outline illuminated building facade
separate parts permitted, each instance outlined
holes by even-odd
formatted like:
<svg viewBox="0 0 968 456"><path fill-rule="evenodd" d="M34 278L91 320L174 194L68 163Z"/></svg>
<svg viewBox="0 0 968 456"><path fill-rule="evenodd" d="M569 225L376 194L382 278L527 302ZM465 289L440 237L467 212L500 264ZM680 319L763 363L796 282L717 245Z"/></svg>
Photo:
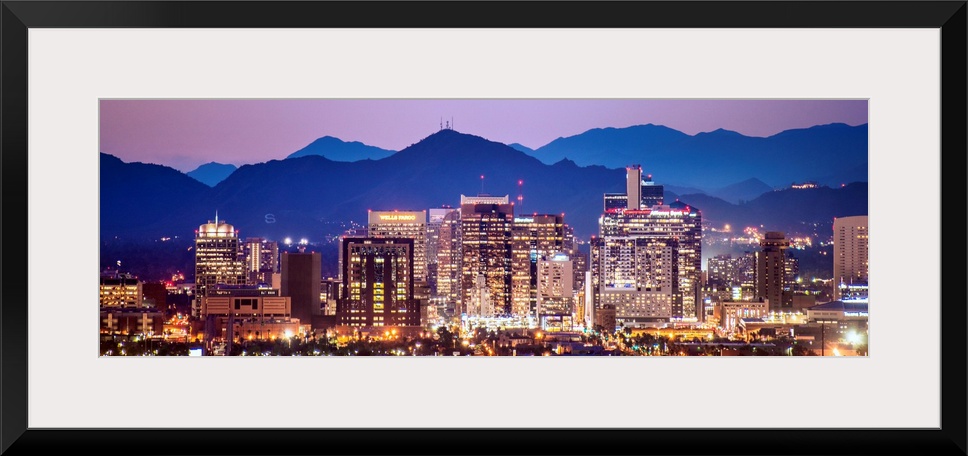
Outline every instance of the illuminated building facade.
<svg viewBox="0 0 968 456"><path fill-rule="evenodd" d="M100 328L100 335L119 335L123 336L136 335L154 336L163 334L164 328L164 313L160 310L149 308L117 307L101 307L99 312Z"/></svg>
<svg viewBox="0 0 968 456"><path fill-rule="evenodd" d="M542 256L537 263L537 303L536 310L537 318L542 329L555 330L571 330L573 325L573 316L575 311L573 262L567 254L559 253L552 256Z"/></svg>
<svg viewBox="0 0 968 456"><path fill-rule="evenodd" d="M628 204L628 200L627 196L623 193L604 193L604 212L623 209L627 208Z"/></svg>
<svg viewBox="0 0 968 456"><path fill-rule="evenodd" d="M266 284L272 284L272 274L279 272L278 260L279 254L278 243L262 238L246 238L243 244L243 253L247 278L247 283L251 285Z"/></svg>
<svg viewBox="0 0 968 456"><path fill-rule="evenodd" d="M288 330L290 335L299 334L302 321L292 316L292 299L284 295L277 289L248 286L216 286L211 288L206 296L202 298L201 314L210 326L206 330L210 337L221 339L232 339L261 340L284 336L283 330Z"/></svg>
<svg viewBox="0 0 968 456"><path fill-rule="evenodd" d="M626 184L626 194L606 193L604 197L605 213L611 210L624 209L638 210L646 209L664 204L664 187L655 183L652 179L652 175L648 174L644 178L641 165L635 164L627 167Z"/></svg>
<svg viewBox="0 0 968 456"><path fill-rule="evenodd" d="M349 237L368 237L368 231L367 227L358 227L346 230L340 237L338 243L338 252L343 251L343 239ZM337 279L342 283L342 274L344 269L342 261L343 261L343 256L339 252L338 254L338 272L337 270L338 275Z"/></svg>
<svg viewBox="0 0 968 456"><path fill-rule="evenodd" d="M100 307L126 308L139 308L143 306L143 283L135 277L129 274L119 273L100 276L99 297Z"/></svg>
<svg viewBox="0 0 968 456"><path fill-rule="evenodd" d="M442 219L437 242L437 259L436 298L442 302L442 312L452 316L460 310L455 308L461 299L462 273L461 274L462 253L461 216L460 209L446 214Z"/></svg>
<svg viewBox="0 0 968 456"><path fill-rule="evenodd" d="M656 246L663 245L675 249L674 257L677 264L673 271L676 288L672 301L671 318L675 320L703 319L703 313L700 306L701 280L701 240L702 220L700 210L677 201L667 205L655 206L649 209L617 211L603 214L600 220L600 234L601 240L611 237L629 237L637 239L644 239L656 242ZM617 309L616 319L622 320L621 312Z"/></svg>
<svg viewBox="0 0 968 456"><path fill-rule="evenodd" d="M631 327L667 323L674 317L675 304L681 301L680 283L677 279L679 263L678 242L670 238L654 238L623 235L606 235L592 239L592 291L594 295L594 314L599 314L601 310L613 310L615 323Z"/></svg>
<svg viewBox="0 0 968 456"><path fill-rule="evenodd" d="M241 255L241 246L237 230L231 225L223 221L219 221L216 216L216 220L199 226L195 233L195 298L192 309L192 316L199 316L201 301L209 287L216 285L246 285L246 276Z"/></svg>
<svg viewBox="0 0 968 456"><path fill-rule="evenodd" d="M368 217L368 237L379 238L407 238L414 240L414 271L413 280L418 283L427 281L427 211L370 211Z"/></svg>
<svg viewBox="0 0 968 456"><path fill-rule="evenodd" d="M466 304L480 294L474 292L479 276L483 278L483 286L486 290L487 302L493 307L495 315L512 315L512 229L514 221L513 204L509 203L508 196L499 197L484 195L469 197L461 195L461 238L462 252L461 283L462 303Z"/></svg>
<svg viewBox="0 0 968 456"><path fill-rule="evenodd" d="M345 238L341 254L344 260L343 285L344 294L337 305L336 317L339 325L363 327L386 326L420 326L420 310L418 301L414 297L414 240L409 238Z"/></svg>
<svg viewBox="0 0 968 456"><path fill-rule="evenodd" d="M443 227L445 218L452 213L459 213L459 209L447 206L447 207L429 209L428 215L426 253L428 284L430 288L431 297L438 297L439 293L437 287L439 272L439 250L442 244L441 235L441 231Z"/></svg>
<svg viewBox="0 0 968 456"><path fill-rule="evenodd" d="M651 174L648 174L642 181L640 189L640 194L641 208L648 208L665 204L664 203L664 187L653 182Z"/></svg>
<svg viewBox="0 0 968 456"><path fill-rule="evenodd" d="M868 242L868 216L837 217L833 223L834 263L833 289L835 298L840 298L840 284L867 284L869 279Z"/></svg>
<svg viewBox="0 0 968 456"><path fill-rule="evenodd" d="M714 318L718 320L720 328L729 331L735 331L743 318L760 318L769 314L769 303L762 301L725 301L717 304L714 308Z"/></svg>
<svg viewBox="0 0 968 456"><path fill-rule="evenodd" d="M512 314L520 316L534 315L537 304L537 280L538 276L537 265L541 257L548 257L563 251L565 238L564 221L562 215L545 214L536 214L529 216L521 216L515 217L512 229Z"/></svg>
<svg viewBox="0 0 968 456"><path fill-rule="evenodd" d="M280 290L268 288L258 288L246 286L240 287L227 287L215 286L210 289L208 295L202 299L201 315L206 316L213 315L223 317L231 316L242 319L253 318L288 318L292 316L291 297L281 295Z"/></svg>
<svg viewBox="0 0 968 456"><path fill-rule="evenodd" d="M614 308L616 322L635 324L674 320L702 320L705 314L701 306L701 248L702 220L700 210L678 201L664 205L664 187L654 183L650 174L643 180L641 165L632 165L626 168L626 207L606 209L599 221L599 236L592 245L593 313L599 309ZM622 293L621 288L634 288L637 293L648 293L640 297L630 297L628 290ZM661 286L667 274L672 274L671 280L674 286ZM668 317L664 311L665 300L670 300ZM646 265L643 261L656 261L655 265ZM625 274L621 277L606 275L615 273ZM649 292L639 291L640 287L647 288ZM670 265L667 261L675 261L675 266Z"/></svg>
<svg viewBox="0 0 968 456"><path fill-rule="evenodd" d="M710 287L718 289L731 287L739 282L737 266L737 261L728 254L721 254L708 259L707 262L707 283Z"/></svg>
<svg viewBox="0 0 968 456"><path fill-rule="evenodd" d="M767 232L760 242L760 251L756 253L757 263L757 297L769 301L770 311L792 311L792 299L784 299L790 295L786 279L786 251L790 244L783 232Z"/></svg>

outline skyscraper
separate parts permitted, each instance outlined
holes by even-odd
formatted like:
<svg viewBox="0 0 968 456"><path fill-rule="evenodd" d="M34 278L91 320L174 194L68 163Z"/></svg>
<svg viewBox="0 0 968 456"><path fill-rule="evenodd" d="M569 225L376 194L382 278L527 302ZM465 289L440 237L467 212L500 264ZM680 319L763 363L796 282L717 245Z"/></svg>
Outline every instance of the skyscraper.
<svg viewBox="0 0 968 456"><path fill-rule="evenodd" d="M559 253L552 256L542 256L537 262L537 295L536 314L540 325L543 329L562 330L571 330L573 323L574 302L573 263L567 254Z"/></svg>
<svg viewBox="0 0 968 456"><path fill-rule="evenodd" d="M406 238L414 240L414 273L413 280L418 283L427 283L427 211L370 211L368 218L368 237L379 238Z"/></svg>
<svg viewBox="0 0 968 456"><path fill-rule="evenodd" d="M637 210L642 208L642 167L638 164L627 167L626 186L627 208L633 210Z"/></svg>
<svg viewBox="0 0 968 456"><path fill-rule="evenodd" d="M643 177L641 165L635 164L627 167L626 186L626 195L606 193L604 198L606 212L610 209L621 207L632 210L645 209L664 204L664 186L654 183L651 173ZM626 204L619 206L623 198Z"/></svg>
<svg viewBox="0 0 968 456"><path fill-rule="evenodd" d="M836 217L833 224L834 262L833 292L836 300L841 297L841 289L840 284L867 284L869 279L868 240L868 216Z"/></svg>
<svg viewBox="0 0 968 456"><path fill-rule="evenodd" d="M647 208L664 204L664 187L653 182L651 174L648 174L642 181L640 194L641 196L641 208Z"/></svg>
<svg viewBox="0 0 968 456"><path fill-rule="evenodd" d="M652 182L651 175L644 181L640 165L627 166L626 185L627 206L623 208L607 208L599 221L599 236L592 244L593 311L604 308L615 309L615 321L634 324L686 319L702 320L705 314L700 307L702 218L699 209L678 201L664 205L664 188ZM648 289L649 297L628 297L618 290L633 287L637 290L642 286ZM672 273L673 286L654 285L664 283L664 274ZM617 278L601 274L623 274L623 280L616 282ZM663 308L666 299L670 300L668 317ZM641 312L643 304L651 310ZM646 265L643 261L652 261L656 264Z"/></svg>
<svg viewBox="0 0 968 456"><path fill-rule="evenodd" d="M244 285L246 281L246 275L244 271L239 238L237 230L231 225L224 221L219 221L217 215L215 221L200 225L195 234L195 284L196 290L192 308L192 316L199 316L201 301L210 286L219 284L230 285Z"/></svg>
<svg viewBox="0 0 968 456"><path fill-rule="evenodd" d="M506 195L502 197L483 195L472 197L461 195L461 227L462 263L461 274L462 304L467 305L478 293L474 293L475 284L481 283L486 292L486 298L494 310L494 315L510 315L512 311L512 244L513 206Z"/></svg>
<svg viewBox="0 0 968 456"><path fill-rule="evenodd" d="M246 238L243 244L243 253L248 284L255 285L261 283L272 284L272 274L279 272L278 265L279 250L277 242L261 238Z"/></svg>
<svg viewBox="0 0 968 456"><path fill-rule="evenodd" d="M681 304L681 295L678 277L678 246L676 241L670 238L650 238L642 236L616 235L606 235L592 239L592 292L594 296L594 314L603 309L612 310L616 321L627 326L641 326L668 322L674 317L674 306L678 300ZM604 328L609 332L615 328Z"/></svg>
<svg viewBox="0 0 968 456"><path fill-rule="evenodd" d="M623 193L605 193L603 206L605 212L620 210L625 210L628 206L628 197Z"/></svg>
<svg viewBox="0 0 968 456"><path fill-rule="evenodd" d="M292 317L299 319L301 325L309 325L312 320L313 312L320 306L321 292L321 254L317 252L283 252L281 258L281 287L280 291L282 296L291 298Z"/></svg>
<svg viewBox="0 0 968 456"><path fill-rule="evenodd" d="M757 284L757 298L768 299L770 311L776 311L791 310L792 302L784 297L786 269L786 250L790 245L783 232L767 232L760 242L761 249L757 254L756 280Z"/></svg>
<svg viewBox="0 0 968 456"><path fill-rule="evenodd" d="M341 255L344 259L343 286L344 294L337 305L337 322L341 325L369 327L374 326L420 326L420 309L414 297L414 240L409 238L345 238Z"/></svg>
<svg viewBox="0 0 968 456"><path fill-rule="evenodd" d="M459 209L447 206L440 208L431 208L428 213L427 234L426 255L428 283L432 297L438 297L437 284L437 280L439 273L439 261L438 254L441 243L441 230L446 216L453 212L458 212Z"/></svg>
<svg viewBox="0 0 968 456"><path fill-rule="evenodd" d="M355 227L346 230L339 238L338 245L338 268L337 273L339 282L342 282L342 274L344 270L343 257L340 252L343 252L343 239L349 237L368 237L368 231L367 227Z"/></svg>
<svg viewBox="0 0 968 456"><path fill-rule="evenodd" d="M564 244L565 236L563 215L545 214L536 214L529 216L515 216L512 232L512 313L519 316L534 315L537 304L537 264L541 257L550 257L564 250Z"/></svg>
<svg viewBox="0 0 968 456"><path fill-rule="evenodd" d="M677 265L674 272L677 285L676 294L673 298L671 318L676 319L701 319L703 315L699 307L701 287L701 248L702 218L699 209L677 201L669 204L641 210L628 209L621 212L605 213L600 220L600 235L602 239L614 236L623 236L660 241L664 245L675 248L675 258ZM621 320L621 314L617 313L616 318Z"/></svg>
<svg viewBox="0 0 968 456"><path fill-rule="evenodd" d="M454 309L461 298L462 264L462 243L460 209L445 214L441 223L437 245L437 274L436 287L437 297L441 299L447 313L460 313L460 309Z"/></svg>
<svg viewBox="0 0 968 456"><path fill-rule="evenodd" d="M370 211L368 219L368 236L375 238L407 238L413 240L413 297L417 302L420 309L421 323L428 323L429 316L436 316L436 309L429 306L431 293L428 275L427 246L428 229L427 224L427 210L421 211Z"/></svg>

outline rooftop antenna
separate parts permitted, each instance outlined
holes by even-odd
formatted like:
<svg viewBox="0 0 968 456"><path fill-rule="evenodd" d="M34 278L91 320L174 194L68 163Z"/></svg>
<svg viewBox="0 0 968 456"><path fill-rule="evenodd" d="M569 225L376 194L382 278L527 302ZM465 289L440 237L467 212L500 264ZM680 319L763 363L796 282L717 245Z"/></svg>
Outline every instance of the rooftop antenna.
<svg viewBox="0 0 968 456"><path fill-rule="evenodd" d="M215 218L215 225L218 226L218 214L216 209Z"/></svg>
<svg viewBox="0 0 968 456"><path fill-rule="evenodd" d="M517 197L519 208L523 207L523 180L519 180L518 183L519 193Z"/></svg>
<svg viewBox="0 0 968 456"><path fill-rule="evenodd" d="M480 176L481 182L481 193L483 196L484 192L484 175L482 175Z"/></svg>

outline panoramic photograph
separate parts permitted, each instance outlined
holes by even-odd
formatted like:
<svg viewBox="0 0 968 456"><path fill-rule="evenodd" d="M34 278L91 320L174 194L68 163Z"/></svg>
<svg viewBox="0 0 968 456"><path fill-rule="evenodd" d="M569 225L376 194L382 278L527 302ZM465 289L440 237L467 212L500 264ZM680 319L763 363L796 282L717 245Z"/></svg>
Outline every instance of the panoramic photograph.
<svg viewBox="0 0 968 456"><path fill-rule="evenodd" d="M868 356L868 100L598 99L104 99L99 101L99 356Z"/></svg>

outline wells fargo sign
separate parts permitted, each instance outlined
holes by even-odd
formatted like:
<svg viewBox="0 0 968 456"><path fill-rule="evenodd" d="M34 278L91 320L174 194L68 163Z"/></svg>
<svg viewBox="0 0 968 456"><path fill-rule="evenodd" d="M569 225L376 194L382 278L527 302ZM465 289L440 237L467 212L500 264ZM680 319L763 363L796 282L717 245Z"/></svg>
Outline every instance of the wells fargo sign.
<svg viewBox="0 0 968 456"><path fill-rule="evenodd" d="M422 218L425 218L425 213L421 212L370 212L370 223L391 222L416 222Z"/></svg>

